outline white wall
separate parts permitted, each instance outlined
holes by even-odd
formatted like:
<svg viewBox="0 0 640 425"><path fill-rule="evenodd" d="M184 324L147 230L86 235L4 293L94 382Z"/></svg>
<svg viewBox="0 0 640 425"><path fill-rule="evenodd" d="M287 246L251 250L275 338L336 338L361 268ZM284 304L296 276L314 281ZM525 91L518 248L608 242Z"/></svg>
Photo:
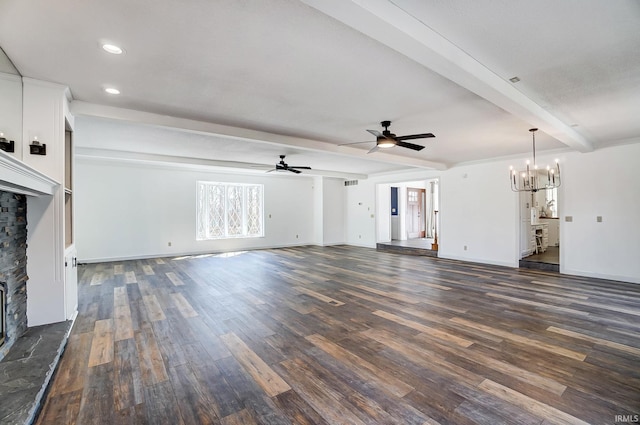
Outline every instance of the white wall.
<svg viewBox="0 0 640 425"><path fill-rule="evenodd" d="M375 181L370 179L366 180L359 180L358 185L347 186L345 188L346 228L346 243L352 245L376 248L376 225L375 214L376 210Z"/></svg>
<svg viewBox="0 0 640 425"><path fill-rule="evenodd" d="M314 205L317 207L313 210L314 218L314 240L318 242L318 244L322 244L324 236L323 232L324 220L323 192L324 182L322 176L317 176L313 178Z"/></svg>
<svg viewBox="0 0 640 425"><path fill-rule="evenodd" d="M100 261L104 260L149 257L190 253L234 251L238 250L308 244L315 244L314 219L314 198L313 179L300 176L272 177L252 175L226 174L166 166L78 157L76 164L76 245L80 261ZM195 236L196 198L196 184L198 180L209 181L264 184L265 234L264 238L240 238L221 240L197 241Z"/></svg>
<svg viewBox="0 0 640 425"><path fill-rule="evenodd" d="M80 259L84 261L258 248L307 244L325 245L344 242L351 245L375 248L379 236L389 237L376 218L386 206L387 200L378 199L377 190L401 183L438 178L440 183L439 236L439 257L517 267L519 258L519 197L509 187L509 165L524 162L525 158L464 165L441 171L420 170L372 177L352 186L344 186L340 179L316 178L297 176L234 175L199 170L80 158L77 165L77 245ZM561 258L561 272L640 282L640 226L636 223L640 206L640 144L598 150L590 154L566 153L560 155L563 183L559 191ZM195 180L209 180L265 183L266 238L199 242L195 241ZM91 130L77 123L76 141ZM562 219L570 214L575 219L570 224ZM553 161L541 153L540 162ZM603 216L603 223L594 222L597 215ZM603 174L602 169L615 171Z"/></svg>
<svg viewBox="0 0 640 425"><path fill-rule="evenodd" d="M344 179L332 178L318 176L313 178L314 184L314 227L315 243L322 246L341 244L345 243L345 230Z"/></svg>
<svg viewBox="0 0 640 425"><path fill-rule="evenodd" d="M0 72L0 131L7 140L14 140L15 150L11 155L19 159L22 159L22 85L22 81L19 75L8 74ZM0 58L2 57L0 52Z"/></svg>
<svg viewBox="0 0 640 425"><path fill-rule="evenodd" d="M518 218L518 195L510 190L508 175L509 162L503 161L456 167L443 173L440 180L439 241L439 256L449 258L516 267L518 263L517 243L519 239Z"/></svg>
<svg viewBox="0 0 640 425"><path fill-rule="evenodd" d="M331 178L323 177L322 204L323 217L322 228L322 240L320 241L322 245L328 245L343 244L345 241L345 230L344 226L345 220L345 195L344 197L345 188L343 179Z"/></svg>
<svg viewBox="0 0 640 425"><path fill-rule="evenodd" d="M398 225L397 216L391 216L391 184L378 184L376 188L377 192L376 197L376 215L377 231L376 242L388 242L392 240L393 229L392 228L393 225Z"/></svg>
<svg viewBox="0 0 640 425"><path fill-rule="evenodd" d="M563 183L559 190L561 273L598 277L640 283L640 212L640 143L594 151L588 154L564 153L560 155ZM440 178L439 257L516 267L519 259L519 195L510 190L508 175L509 166L524 163L524 158L458 166L442 172L418 171L410 173L379 176L360 181L358 186L347 187L347 243L375 248L376 228L368 214L367 207L376 203L376 185L396 184L397 182ZM554 157L542 154L539 163L553 162ZM567 214L574 218L570 224L563 219ZM603 216L603 223L596 223L596 216Z"/></svg>
<svg viewBox="0 0 640 425"><path fill-rule="evenodd" d="M585 154L573 154L567 157L566 165L562 168L563 185L559 194L561 262L561 272L573 274L622 280L640 283L640 144L635 144L605 149ZM565 222L565 216L572 216L573 222ZM602 216L602 223L596 221L596 216Z"/></svg>
<svg viewBox="0 0 640 425"><path fill-rule="evenodd" d="M507 162L495 162L454 168L446 171L416 171L408 173L378 176L360 182L360 190L352 195L364 203L377 201L374 198L376 185L409 186L416 187L416 183L408 184L404 182L422 182L424 188L426 180L439 179L440 202L438 218L439 257L510 266L517 267L517 243L518 239L517 224L517 194L511 192L509 186ZM366 231L366 223L359 223L365 219L361 206L357 205L354 201L348 202L348 223L347 240L350 244L358 240L364 240L363 246L375 247L375 236L357 233ZM398 202L406 202L406 196ZM360 227L351 227L353 222ZM499 188L491 192L492 187ZM406 191L400 189L399 194Z"/></svg>

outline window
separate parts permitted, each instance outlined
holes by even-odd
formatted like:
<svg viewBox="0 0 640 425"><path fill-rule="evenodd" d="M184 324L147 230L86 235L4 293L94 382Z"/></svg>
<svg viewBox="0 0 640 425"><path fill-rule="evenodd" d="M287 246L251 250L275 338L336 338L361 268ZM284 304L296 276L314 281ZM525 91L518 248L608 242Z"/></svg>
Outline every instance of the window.
<svg viewBox="0 0 640 425"><path fill-rule="evenodd" d="M197 182L197 240L217 239L243 237L264 237L263 214L263 185L255 185L231 183Z"/></svg>
<svg viewBox="0 0 640 425"><path fill-rule="evenodd" d="M557 188L546 188L545 201L546 202L545 211L548 217L557 218L558 216L558 210L557 201L558 197L557 192Z"/></svg>

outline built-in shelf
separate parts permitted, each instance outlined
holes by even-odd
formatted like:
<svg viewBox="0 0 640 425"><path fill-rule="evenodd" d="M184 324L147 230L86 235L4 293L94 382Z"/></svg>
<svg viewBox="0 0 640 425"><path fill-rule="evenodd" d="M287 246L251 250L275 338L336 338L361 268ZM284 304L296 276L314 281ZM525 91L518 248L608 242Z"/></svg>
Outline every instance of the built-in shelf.
<svg viewBox="0 0 640 425"><path fill-rule="evenodd" d="M68 129L65 130L65 161L64 165L65 169L65 180L64 184L65 198L65 248L67 248L74 243L73 212L73 160L72 132Z"/></svg>

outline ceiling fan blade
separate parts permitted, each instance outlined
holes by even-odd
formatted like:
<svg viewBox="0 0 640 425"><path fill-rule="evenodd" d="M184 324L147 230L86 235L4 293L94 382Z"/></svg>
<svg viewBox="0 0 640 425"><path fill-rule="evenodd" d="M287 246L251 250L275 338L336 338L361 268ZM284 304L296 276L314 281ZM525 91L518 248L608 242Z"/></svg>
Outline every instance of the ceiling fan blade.
<svg viewBox="0 0 640 425"><path fill-rule="evenodd" d="M377 137L384 137L384 135L378 131L376 130L371 130L367 129L366 131L372 134Z"/></svg>
<svg viewBox="0 0 640 425"><path fill-rule="evenodd" d="M355 142L343 144L339 144L338 146L344 146L358 144L368 143L372 143L375 141L370 140L369 141Z"/></svg>
<svg viewBox="0 0 640 425"><path fill-rule="evenodd" d="M311 170L311 167L307 166L289 166L290 169L304 169Z"/></svg>
<svg viewBox="0 0 640 425"><path fill-rule="evenodd" d="M299 174L302 172L296 169L294 169L290 167L286 169L288 170L287 171L293 172L294 173Z"/></svg>
<svg viewBox="0 0 640 425"><path fill-rule="evenodd" d="M397 146L398 146L410 149L417 151L419 151L425 148L424 146L414 144L406 142L400 141L398 141L396 145Z"/></svg>
<svg viewBox="0 0 640 425"><path fill-rule="evenodd" d="M268 173L273 172L278 170L276 169L273 169L266 171Z"/></svg>
<svg viewBox="0 0 640 425"><path fill-rule="evenodd" d="M366 153L368 154L373 153L378 151L380 149L377 145L375 146Z"/></svg>
<svg viewBox="0 0 640 425"><path fill-rule="evenodd" d="M396 140L400 141L404 140L408 140L426 138L432 138L436 136L432 133L426 133L422 134L406 135L404 136L396 137Z"/></svg>

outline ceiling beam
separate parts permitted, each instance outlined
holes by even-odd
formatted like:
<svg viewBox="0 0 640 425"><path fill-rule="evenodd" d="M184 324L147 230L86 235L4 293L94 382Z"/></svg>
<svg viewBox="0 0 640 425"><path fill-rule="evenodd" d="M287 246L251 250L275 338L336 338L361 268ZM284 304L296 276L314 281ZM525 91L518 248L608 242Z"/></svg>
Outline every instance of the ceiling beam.
<svg viewBox="0 0 640 425"><path fill-rule="evenodd" d="M307 139L230 126L163 115L140 111L95 104L74 100L71 104L71 111L73 115L78 116L84 115L143 124L201 134L221 136L233 139L283 146L293 147L299 149L324 153L328 153L367 160L427 169L444 170L448 168L446 164L417 158L400 156L378 152L374 155L368 155L366 150Z"/></svg>
<svg viewBox="0 0 640 425"><path fill-rule="evenodd" d="M301 1L385 45L395 50L466 89L476 94L543 131L568 146L581 152L593 151L593 145L589 140L515 88L512 84L499 76L421 21L389 0L301 0Z"/></svg>
<svg viewBox="0 0 640 425"><path fill-rule="evenodd" d="M273 171L273 165L230 161L224 161L198 158L133 152L118 151L107 149L77 147L76 152L76 157L81 159L146 164L154 164L158 166L182 168L183 169L214 170L225 172L264 174L268 171ZM363 180L368 178L366 174L339 172L313 169L304 171L299 177L319 176L358 180ZM287 174L278 172L266 175L271 176Z"/></svg>

